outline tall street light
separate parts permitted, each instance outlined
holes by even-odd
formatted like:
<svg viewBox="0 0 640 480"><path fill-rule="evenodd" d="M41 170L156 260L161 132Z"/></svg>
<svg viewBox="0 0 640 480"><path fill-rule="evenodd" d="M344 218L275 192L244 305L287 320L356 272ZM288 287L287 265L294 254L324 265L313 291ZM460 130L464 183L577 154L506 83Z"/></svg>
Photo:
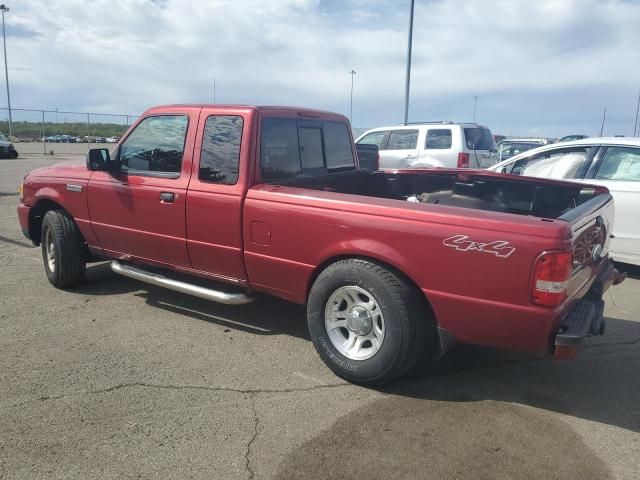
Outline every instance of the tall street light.
<svg viewBox="0 0 640 480"><path fill-rule="evenodd" d="M353 69L349 72L351 75L351 82L350 103L350 113L349 120L352 126L353 126L352 118L353 108L353 96L354 80L354 76L357 72Z"/></svg>
<svg viewBox="0 0 640 480"><path fill-rule="evenodd" d="M474 96L474 100L473 115L473 123L476 123L476 114L477 102L478 96Z"/></svg>
<svg viewBox="0 0 640 480"><path fill-rule="evenodd" d="M410 14L408 36L407 56L406 71L405 94L404 117L404 124L406 125L408 122L409 100L411 67L412 47L413 19L414 15L414 0L410 0Z"/></svg>
<svg viewBox="0 0 640 480"><path fill-rule="evenodd" d="M7 57L6 48L5 25L5 12L9 12L9 8L5 4L0 4L0 10L2 13L2 23L3 43L4 51L5 73L6 82L7 98L8 109L9 117L9 137L13 136L12 135L12 119L10 97L10 93L8 76Z"/></svg>

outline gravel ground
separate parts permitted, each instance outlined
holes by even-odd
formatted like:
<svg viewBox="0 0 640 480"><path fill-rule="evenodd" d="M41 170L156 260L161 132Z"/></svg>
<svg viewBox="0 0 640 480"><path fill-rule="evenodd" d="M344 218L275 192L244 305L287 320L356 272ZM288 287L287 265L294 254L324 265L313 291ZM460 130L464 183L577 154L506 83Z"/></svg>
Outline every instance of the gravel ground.
<svg viewBox="0 0 640 480"><path fill-rule="evenodd" d="M351 386L333 375L318 358L306 332L304 308L269 298L244 307L224 307L113 275L104 263L89 266L85 284L71 291L55 290L45 279L40 251L22 237L16 217L17 185L26 171L62 159L34 155L0 163L0 478L176 478L261 479L265 478L550 479L640 479L640 270L631 270L632 278L607 293L607 335L589 340L576 361L559 363L547 357L522 355L470 347L456 347L429 375L401 380L380 391Z"/></svg>

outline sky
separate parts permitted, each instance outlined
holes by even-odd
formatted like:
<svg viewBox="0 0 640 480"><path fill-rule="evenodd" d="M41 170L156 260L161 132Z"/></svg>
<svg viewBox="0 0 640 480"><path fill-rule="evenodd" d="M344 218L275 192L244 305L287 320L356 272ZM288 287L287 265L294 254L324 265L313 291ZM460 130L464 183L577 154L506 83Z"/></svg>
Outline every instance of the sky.
<svg viewBox="0 0 640 480"><path fill-rule="evenodd" d="M5 23L12 107L129 114L136 115L156 104L212 102L215 78L217 103L292 105L329 110L349 115L351 70L355 70L353 101L353 126L363 128L400 124L403 119L409 0L46 0L9 0ZM574 133L599 135L604 106L607 112L604 135L633 134L640 79L640 0L416 0L409 121L471 121L477 95L476 120L498 134L557 136ZM14 112L14 120L28 119L29 113ZM0 90L0 105L7 106L4 92Z"/></svg>

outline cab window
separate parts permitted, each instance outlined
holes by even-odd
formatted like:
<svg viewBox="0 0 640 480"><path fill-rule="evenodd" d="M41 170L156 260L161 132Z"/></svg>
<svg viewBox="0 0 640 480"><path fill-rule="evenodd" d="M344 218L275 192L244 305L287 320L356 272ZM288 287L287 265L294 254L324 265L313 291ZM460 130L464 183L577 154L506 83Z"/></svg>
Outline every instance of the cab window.
<svg viewBox="0 0 640 480"><path fill-rule="evenodd" d="M203 181L213 183L232 185L237 183L239 170L240 150L243 126L243 118L239 116L213 115L206 119L203 136L198 178Z"/></svg>
<svg viewBox="0 0 640 480"><path fill-rule="evenodd" d="M305 120L292 118L265 118L262 122L260 157L263 180L268 181L296 177L302 175L321 175L344 170L355 169L355 164L352 147L352 141L345 123L326 121Z"/></svg>
<svg viewBox="0 0 640 480"><path fill-rule="evenodd" d="M119 164L122 172L132 174L140 173L179 174L181 168L188 121L188 117L184 115L163 115L147 117L140 122L119 148Z"/></svg>

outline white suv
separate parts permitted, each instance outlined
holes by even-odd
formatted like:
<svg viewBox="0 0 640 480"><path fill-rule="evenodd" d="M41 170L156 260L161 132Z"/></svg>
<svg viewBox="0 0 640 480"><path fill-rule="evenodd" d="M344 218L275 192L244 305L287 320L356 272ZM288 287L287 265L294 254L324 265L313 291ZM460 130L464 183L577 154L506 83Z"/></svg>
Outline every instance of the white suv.
<svg viewBox="0 0 640 480"><path fill-rule="evenodd" d="M359 144L373 144L378 146L380 155L380 168L388 168L392 169L437 167L452 168L489 168L498 162L496 145L491 131L486 127L471 123L455 124L451 121L409 124L398 126L377 128L367 131L355 141Z"/></svg>

